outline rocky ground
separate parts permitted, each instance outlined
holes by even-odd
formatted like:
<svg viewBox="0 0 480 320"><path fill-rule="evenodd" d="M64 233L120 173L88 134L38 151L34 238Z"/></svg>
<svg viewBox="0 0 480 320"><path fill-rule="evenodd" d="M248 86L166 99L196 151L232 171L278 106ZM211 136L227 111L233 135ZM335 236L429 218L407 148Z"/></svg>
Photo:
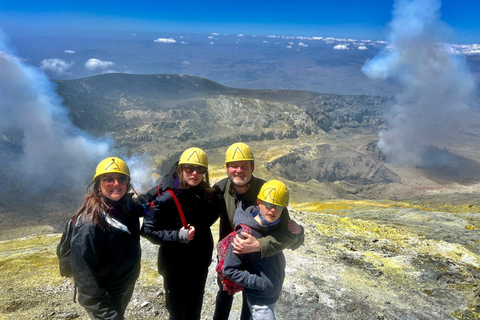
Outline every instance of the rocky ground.
<svg viewBox="0 0 480 320"><path fill-rule="evenodd" d="M275 309L279 319L480 319L480 217L478 213L437 211L419 204L385 201L356 201L334 200L322 202L292 204L292 216L305 227L306 239L304 246L295 251L286 250L287 274L282 294ZM0 319L87 319L81 307L72 302L73 290L71 280L61 278L58 274L55 247L60 234L45 234L0 242L0 266L2 270L0 298ZM142 241L143 254L142 273L127 312L127 319L167 319L161 278L157 274L155 264L157 248L146 241ZM214 309L214 300L216 289L214 263L212 263L204 299L202 319L210 319ZM241 299L237 295L230 319L238 319ZM461 206L449 208L462 212ZM48 232L45 228L38 233Z"/></svg>

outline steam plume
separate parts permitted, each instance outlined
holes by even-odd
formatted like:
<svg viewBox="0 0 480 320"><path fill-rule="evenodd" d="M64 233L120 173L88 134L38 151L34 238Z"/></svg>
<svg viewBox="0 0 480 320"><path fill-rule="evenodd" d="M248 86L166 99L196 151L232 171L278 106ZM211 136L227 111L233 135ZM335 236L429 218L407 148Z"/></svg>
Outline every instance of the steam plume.
<svg viewBox="0 0 480 320"><path fill-rule="evenodd" d="M7 46L5 36L0 32L0 132L11 129L17 130L23 137L21 143L21 152L18 159L10 159L12 178L29 186L29 191L45 187L68 187L72 189L79 188L84 189L87 182L92 180L96 164L105 157L114 155L122 157L117 151L112 150L110 141L96 139L75 127L71 122L56 93L52 84L43 72L27 64L13 54L11 49ZM144 165L141 157L136 157L134 164L130 166L132 176L140 179L153 180L146 172L149 168ZM1 155L4 162L6 157ZM138 181L139 184L146 181Z"/></svg>
<svg viewBox="0 0 480 320"><path fill-rule="evenodd" d="M397 78L401 84L402 90L395 98L395 103L388 117L389 129L380 133L378 146L390 162L420 166L456 166L448 158L438 157L430 151L442 141L448 139L447 135L457 112L467 107L468 100L473 93L475 85L463 59L449 55L445 47L441 42L444 35L449 34L450 30L440 19L440 0L396 0L394 4L393 19L390 24L391 30L389 37L390 47L373 59L367 62L362 69L369 77L378 79Z"/></svg>

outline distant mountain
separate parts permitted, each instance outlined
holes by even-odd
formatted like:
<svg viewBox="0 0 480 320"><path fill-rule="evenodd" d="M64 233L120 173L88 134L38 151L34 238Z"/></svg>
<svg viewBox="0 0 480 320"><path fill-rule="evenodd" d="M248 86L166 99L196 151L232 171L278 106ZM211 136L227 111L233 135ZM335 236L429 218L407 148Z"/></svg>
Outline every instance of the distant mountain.
<svg viewBox="0 0 480 320"><path fill-rule="evenodd" d="M292 198L296 202L309 202L335 198L358 199L397 199L438 197L448 202L446 194L466 194L467 199L480 178L480 164L475 160L480 156L476 150L480 139L476 125L480 115L473 111L462 116L464 121L451 128L444 128L454 132L452 140L431 148L436 154L456 159L458 167L417 168L386 163L377 146L378 132L389 127L382 116L384 111L393 101L380 96L322 94L308 91L282 90L255 90L231 88L204 78L172 74L166 75L106 74L83 79L55 81L57 93L62 99L74 126L94 136L111 138L115 149L127 156L147 154L152 156L156 167L152 169L158 176L164 174L187 147L196 146L205 149L209 157L210 175L214 182L224 176L224 154L227 147L234 142L243 141L253 148L256 158L255 175L268 179L273 177L285 180L292 190ZM5 182L0 189L0 213L13 214L14 219L3 219L4 227L14 226L21 220L27 221L33 216L39 223L47 216L67 215L73 212L81 199L79 186L57 190L24 190L29 181L17 181L14 167L0 166ZM22 151L22 132L11 128L0 133L1 159L3 163L18 158ZM26 194L30 202L23 202ZM53 218L59 224L63 219Z"/></svg>
<svg viewBox="0 0 480 320"><path fill-rule="evenodd" d="M114 139L115 145L130 154L147 153L156 158L159 165L158 171L164 173L186 147L198 146L207 150L212 157L212 164L223 166L223 153L232 142L243 141L251 144L261 165L256 167L259 173L266 176L276 176L314 188L312 196L301 196L305 201L321 197L368 197L379 198L404 197L411 193L409 183L412 168L385 163L382 155L376 147L379 131L388 128L382 114L392 102L389 98L377 96L336 95L294 90L252 90L227 87L204 78L181 75L154 75L107 74L83 79L56 81L58 94L62 97L74 124L81 129L98 136L109 135ZM433 148L456 158L461 168L445 168L415 169L420 177L428 176L427 180L418 183L429 185L432 177L464 185L472 185L480 175L480 165L451 141ZM454 130L459 139L473 143L474 135L467 136L457 127L444 130ZM478 113L464 114L466 129L470 121L474 123ZM311 181L323 184L323 188L312 187Z"/></svg>
<svg viewBox="0 0 480 320"><path fill-rule="evenodd" d="M236 140L253 141L293 138L303 136L322 135L326 132L347 127L377 130L384 125L381 116L382 107L388 100L382 97L326 95L304 91L282 90L259 90L237 89L223 86L207 79L182 75L147 75L107 74L84 79L56 81L58 94L62 97L74 124L81 129L98 136L109 134L113 137L122 137L115 140L117 145L129 148L130 152L153 150L161 146L171 147L186 141L207 148L227 146Z"/></svg>

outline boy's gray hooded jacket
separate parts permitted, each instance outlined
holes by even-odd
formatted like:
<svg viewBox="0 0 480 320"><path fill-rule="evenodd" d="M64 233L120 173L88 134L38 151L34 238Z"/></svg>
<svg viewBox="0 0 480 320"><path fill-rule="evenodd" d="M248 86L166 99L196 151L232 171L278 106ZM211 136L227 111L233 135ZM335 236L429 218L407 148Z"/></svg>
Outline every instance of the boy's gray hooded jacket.
<svg viewBox="0 0 480 320"><path fill-rule="evenodd" d="M286 263L283 251L270 257L261 258L260 252L256 252L247 254L234 254L231 245L224 260L224 274L233 281L243 286L249 302L254 305L266 305L275 303L280 295L285 275L285 267ZM261 225L253 218L252 213L259 207L251 206L243 210L241 205L239 205L234 217L234 222L236 230L240 223L250 226L252 231L252 235L257 239L268 235L277 227L282 224L271 227ZM296 244L292 246L296 248L303 243L303 235L298 235L298 239ZM239 228L237 233L242 232L241 228Z"/></svg>

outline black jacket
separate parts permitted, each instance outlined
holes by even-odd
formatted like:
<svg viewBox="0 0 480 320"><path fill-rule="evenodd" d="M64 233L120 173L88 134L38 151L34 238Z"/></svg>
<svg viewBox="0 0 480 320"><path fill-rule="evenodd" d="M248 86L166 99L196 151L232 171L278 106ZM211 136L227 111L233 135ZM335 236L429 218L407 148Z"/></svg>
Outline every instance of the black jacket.
<svg viewBox="0 0 480 320"><path fill-rule="evenodd" d="M113 208L108 214L107 222L108 228L104 231L95 223L91 224L88 216L85 220L81 215L77 220L73 229L71 251L73 276L79 291L79 302L104 298L111 295L120 295L137 280L140 272L140 262L141 258L139 217L143 215L143 208L131 200L132 194L127 194L119 201L111 204Z"/></svg>
<svg viewBox="0 0 480 320"><path fill-rule="evenodd" d="M144 218L144 224L142 230L142 235L153 243L160 245L158 260L159 272L163 275L192 267L192 262L207 268L210 263L213 249L213 238L210 229L211 225L218 219L220 212L225 210L225 205L222 196L214 192L209 196L200 187L180 188L178 180L174 173L178 164L174 164L170 173L164 176L162 180L160 194L155 201L155 205ZM172 189L177 197L183 210L187 224L193 225L195 229L195 235L193 240L186 243L179 243L179 230L183 227L177 208L171 195L164 190Z"/></svg>

